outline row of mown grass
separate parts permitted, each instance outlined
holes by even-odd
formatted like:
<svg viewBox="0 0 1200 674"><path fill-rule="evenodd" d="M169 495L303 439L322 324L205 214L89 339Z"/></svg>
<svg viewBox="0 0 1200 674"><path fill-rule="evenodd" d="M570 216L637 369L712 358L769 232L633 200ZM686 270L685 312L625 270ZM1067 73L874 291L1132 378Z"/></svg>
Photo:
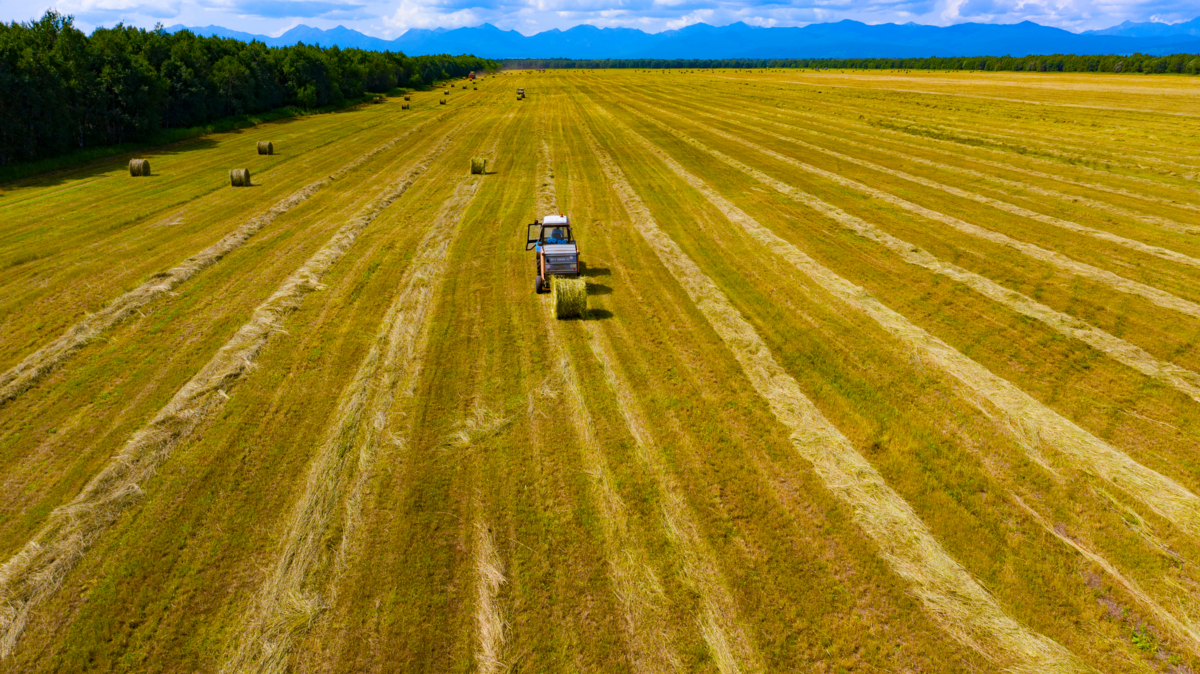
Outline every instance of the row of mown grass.
<svg viewBox="0 0 1200 674"><path fill-rule="evenodd" d="M407 265L415 240L446 193L445 176L462 170L471 140L492 132L474 123L405 197L383 212L324 281L326 289L309 297L263 354L256 374L234 392L224 412L170 460L156 477L142 487L146 498L123 516L67 580L68 587L40 610L17 657L27 668L77 668L83 663L175 663L182 668L217 668L228 634L235 634L247 595L229 590L254 587L279 521L293 498L307 458L330 410L328 390L339 390L361 355L393 287L396 273ZM121 330L112 343L133 353L146 353L179 373L125 413L126 425L107 433L112 445L88 445L85 428L80 445L88 449L70 481L39 497L49 506L62 502L143 421L235 330L255 305L360 208L394 180L452 125L444 124L428 137L366 166L370 179L346 190L332 190L297 209L295 233L306 241L281 254L249 247L181 291L180 296L158 308L157 321L137 321ZM185 336L205 330L215 332L189 350L155 352L160 330ZM104 374L119 370L119 362L95 363L97 386ZM199 300L227 313L210 315L192 305ZM134 372L138 384L154 379ZM47 390L61 391L64 387L48 382ZM71 460L64 451L55 461ZM95 599L78 603L81 594Z"/></svg>
<svg viewBox="0 0 1200 674"><path fill-rule="evenodd" d="M895 479L899 489L908 497L936 530L940 528L946 533L938 537L956 551L956 557L970 559L968 566L984 578L990 588L994 579L994 566L991 574L979 572L980 565L990 567L999 559L1019 559L1029 555L1025 545L1002 546L997 550L998 540L985 545L974 539L989 528L980 526L979 520L995 522L995 535L1004 530L1009 518L1024 519L1015 505L1003 503L1004 490L1035 484L1044 492L1045 472L1027 460L1018 461L1019 448L1009 440L1006 455L1002 462L990 454L996 450L980 452L989 462L1003 466L1026 464L1016 474L1000 482L1004 489L966 488L944 483L951 476L967 470L961 449L950 451L941 448L935 455L945 455L946 465L931 464L922 471L912 464L907 452L903 451L894 456L898 464L888 463L888 470L901 469L901 473L888 473L890 483ZM731 282L729 287L738 289L728 291L735 300L740 295L753 297L756 288L769 288L773 297L786 294L782 289L789 281L790 272L773 267L773 263L752 245L740 249L734 247L735 236L722 232L715 224L699 224L695 225L703 234L688 232L686 236L701 236L690 248L684 242L685 232L680 232L678 242L699 260L704 258L717 268L723 264L735 266L739 271L716 275L727 278L742 278L748 281L740 284ZM1061 625L1046 621L1046 615L1038 616L1034 609L1038 607L1037 596L1072 596L1075 602L1074 610L1095 619L1098 612L1091 603L1092 599L1077 573L1064 577L1045 574L1048 570L1065 568L1066 561L1072 555L1048 551L1049 559L1033 561L1028 570L1029 577L1019 579L1013 587L1005 586L1001 596L1009 599L1008 591L1017 595L1012 597L1015 603L1032 613L1020 616L1035 625L1045 624L1047 633L1059 636ZM686 159L689 149L667 140L668 136L651 128L640 126L639 131L659 136L656 140L664 146L671 146L671 152L682 161L704 168L700 171L732 199L760 202L748 210L783 231L794 228L797 221L812 220L811 216L787 217L772 214L798 210L776 202L771 196L756 196L754 187L743 176L740 180L722 169L713 167L710 159L691 151L692 157ZM1148 565L1147 577L1156 578L1170 563L1163 560L1161 553L1129 533L1120 534L1122 526L1109 507L1107 514L1098 497L1077 513L1080 522L1107 521L1096 529L1116 529L1117 549L1131 548L1141 564ZM875 446L897 443L915 448L932 444L931 439L945 434L944 430L930 431L925 441L913 440L906 442L890 430L884 433L877 432L861 439L866 445ZM780 313L770 312L771 319L752 320L757 326L762 325L767 334L782 330L796 319L786 319L787 313L800 313L807 320L812 320L812 311L808 308L798 309L793 306L790 312ZM841 341L858 344L879 342L887 343L887 338L859 336L873 333L870 327L860 326L829 331ZM662 206L662 222L690 220L692 212L699 210L695 204L677 203ZM654 165L656 160L628 148L628 144L615 142L610 146L619 155L625 152L627 160L621 162L624 167ZM944 497L929 501L931 496L939 493L956 496L954 500L962 500L971 507L972 518L964 518L956 523L946 520L954 510ZM884 284L886 292L880 291L879 296L889 300L898 293L908 294L907 286L912 284L905 278L911 272L903 269L897 278L888 279ZM1086 635L1076 634L1067 639L1064 634L1062 641L1073 647L1083 646L1085 652L1093 656L1099 655ZM644 187L643 195L674 195L679 189L669 186L671 178L662 178L663 183ZM830 264L840 271L850 270L861 271L862 263L850 263L844 250L833 258L840 259L840 264ZM992 481L982 463L974 469L975 476L966 483L986 484ZM938 412L928 412L926 423L943 424L936 419L947 415L946 401L939 401ZM961 415L969 417L978 415L969 404L961 401L950 406L960 410L955 416ZM890 397L899 395L896 384L890 381L888 385L867 387L869 390L886 392ZM601 101L628 100L629 95L607 91L594 100ZM1071 489L1060 492L1063 500L1047 499L1052 503L1064 505L1072 503ZM916 388L913 395L928 395L929 389L936 388L926 380L921 380L924 385ZM796 350L798 339L779 339L779 344L789 346L785 352ZM852 348L856 359L861 360L870 348ZM955 434L978 443L977 434L960 431ZM1044 536L1035 525L1026 529L1026 534L1035 537ZM913 433L920 425L906 419L905 431ZM1077 475L1074 489L1089 482ZM932 487L927 484L930 478L944 482L937 487ZM857 398L850 407L861 409L865 403ZM884 371L903 371L903 368L891 367L877 368ZM713 213L711 222L720 222L722 216ZM632 125L638 125L638 121L625 116L625 120ZM712 248L713 241L721 244L719 253ZM815 359L819 363L828 363L831 359L827 357ZM752 317L755 312L744 308L743 312ZM680 120L672 119L670 124L678 126ZM820 379L838 379L827 374ZM747 300L751 307L763 298L756 301ZM1018 596L1027 591L1031 592L1022 599ZM1118 632L1120 628L1110 627L1110 632ZM985 548L988 554L976 557ZM604 127L604 122L597 122L596 127ZM897 377L903 382L912 377ZM1055 554L1063 557L1053 562ZM1006 547L1010 548L1007 553L999 551ZM689 214L688 218L680 218L683 213ZM872 252L873 256L880 256L879 252ZM927 486L915 487L924 482ZM920 287L915 295L920 297ZM975 522L971 525L964 526L967 522ZM816 295L820 291L809 291ZM947 531L944 527L955 527ZM876 367L865 368L874 371ZM1169 573L1166 580L1172 580Z"/></svg>
<svg viewBox="0 0 1200 674"><path fill-rule="evenodd" d="M18 192L10 192L0 204L4 227L0 229L0 267L4 268L0 306L0 367L7 368L84 316L152 276L185 260L295 191L444 110L429 100L410 111L401 111L396 101L359 110L279 122L233 133L216 135L146 153L153 170L150 178L131 178L121 160L25 183ZM231 189L227 170L237 167L250 168L254 186L248 189ZM275 155L257 155L255 140L272 138L278 151ZM345 178L352 183L366 175L360 170Z"/></svg>

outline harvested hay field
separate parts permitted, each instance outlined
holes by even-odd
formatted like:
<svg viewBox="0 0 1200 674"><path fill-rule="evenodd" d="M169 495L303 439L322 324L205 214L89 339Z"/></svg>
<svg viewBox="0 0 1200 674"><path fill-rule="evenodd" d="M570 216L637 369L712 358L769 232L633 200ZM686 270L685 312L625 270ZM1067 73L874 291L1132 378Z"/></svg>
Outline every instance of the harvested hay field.
<svg viewBox="0 0 1200 674"><path fill-rule="evenodd" d="M462 105L446 106L450 86L257 128L256 154L242 131L195 140L0 186L0 661L0 671L627 671L1200 672L1200 144L1200 79L1148 76L711 70L507 72L507 87L541 87L529 101L464 81ZM568 213L586 271L535 295L525 225L551 213Z"/></svg>

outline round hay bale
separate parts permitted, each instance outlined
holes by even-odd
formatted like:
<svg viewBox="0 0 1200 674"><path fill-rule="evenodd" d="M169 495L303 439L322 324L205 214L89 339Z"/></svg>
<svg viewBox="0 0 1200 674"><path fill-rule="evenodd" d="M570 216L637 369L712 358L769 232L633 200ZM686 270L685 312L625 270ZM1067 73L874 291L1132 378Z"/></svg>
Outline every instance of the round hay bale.
<svg viewBox="0 0 1200 674"><path fill-rule="evenodd" d="M150 176L150 166L147 160L143 159L131 159L129 163L129 170L132 177Z"/></svg>
<svg viewBox="0 0 1200 674"><path fill-rule="evenodd" d="M441 99L440 102L441 105L445 105L446 104L446 100L445 99Z"/></svg>
<svg viewBox="0 0 1200 674"><path fill-rule="evenodd" d="M405 103L403 104L402 105L402 110L406 110L410 109L410 104L406 103Z"/></svg>
<svg viewBox="0 0 1200 674"><path fill-rule="evenodd" d="M241 169L231 169L229 173L231 185L235 187L243 187L251 185L251 178L249 170L243 168Z"/></svg>
<svg viewBox="0 0 1200 674"><path fill-rule="evenodd" d="M554 276L551 280L551 293L557 319L576 318L585 318L588 310L586 283L583 279L577 278L571 279Z"/></svg>
<svg viewBox="0 0 1200 674"><path fill-rule="evenodd" d="M450 93L451 92L447 89L448 90L444 90L444 95L449 95Z"/></svg>
<svg viewBox="0 0 1200 674"><path fill-rule="evenodd" d="M486 170L487 160L483 158L473 158L471 161L471 174L485 174Z"/></svg>
<svg viewBox="0 0 1200 674"><path fill-rule="evenodd" d="M409 96L404 96L404 99L402 100L406 101L406 102L411 100L411 97Z"/></svg>
<svg viewBox="0 0 1200 674"><path fill-rule="evenodd" d="M273 143L269 141L259 141L257 144L257 151L259 155L273 155Z"/></svg>

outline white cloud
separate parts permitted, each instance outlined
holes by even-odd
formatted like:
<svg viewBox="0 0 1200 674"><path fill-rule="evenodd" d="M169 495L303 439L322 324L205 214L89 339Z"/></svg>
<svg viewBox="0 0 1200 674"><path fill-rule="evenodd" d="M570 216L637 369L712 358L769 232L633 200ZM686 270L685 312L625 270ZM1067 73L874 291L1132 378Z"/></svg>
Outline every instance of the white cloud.
<svg viewBox="0 0 1200 674"><path fill-rule="evenodd" d="M909 22L944 25L966 21L1013 23L1025 20L1075 30L1107 27L1126 20L1172 22L1194 18L1200 11L1194 0L51 0L61 12L75 15L81 29L123 22L148 27L159 21L195 26L215 24L238 30L275 35L301 23L327 29L341 24L368 34L391 38L410 28L454 28L488 23L529 34L554 28L565 29L583 23L604 27L630 27L655 32L703 22L719 26L738 21L757 26L787 26L851 19L868 23ZM44 9L25 0L0 0L0 20L25 21L36 19Z"/></svg>

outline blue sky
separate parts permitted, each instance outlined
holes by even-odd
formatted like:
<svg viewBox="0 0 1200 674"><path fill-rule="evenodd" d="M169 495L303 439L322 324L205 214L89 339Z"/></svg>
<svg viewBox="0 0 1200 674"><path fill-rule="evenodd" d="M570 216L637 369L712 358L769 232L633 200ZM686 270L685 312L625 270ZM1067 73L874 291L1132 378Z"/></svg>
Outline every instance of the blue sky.
<svg viewBox="0 0 1200 674"><path fill-rule="evenodd" d="M564 29L583 23L604 27L629 27L655 32L701 22L720 26L738 21L765 26L791 26L853 18L867 23L908 22L943 25L966 22L1011 23L1028 20L1076 31L1107 27L1127 20L1177 22L1200 16L1197 0L643 0L32 0L0 0L0 20L23 21L37 17L49 6L76 17L77 26L86 29L120 22L148 27L155 24L201 26L212 24L259 34L277 35L300 23L327 29L341 24L374 36L391 39L411 28L454 28L488 23L530 34L554 28Z"/></svg>

